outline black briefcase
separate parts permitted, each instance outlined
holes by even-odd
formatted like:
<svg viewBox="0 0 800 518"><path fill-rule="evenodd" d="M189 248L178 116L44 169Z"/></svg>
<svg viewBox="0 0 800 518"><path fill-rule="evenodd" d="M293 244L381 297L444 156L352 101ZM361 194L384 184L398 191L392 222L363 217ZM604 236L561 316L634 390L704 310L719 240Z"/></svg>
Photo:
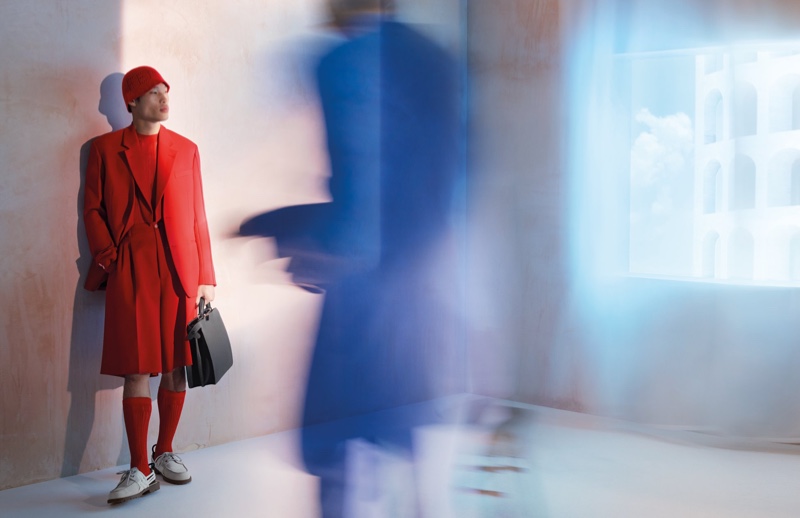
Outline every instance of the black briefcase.
<svg viewBox="0 0 800 518"><path fill-rule="evenodd" d="M185 368L188 388L201 387L217 383L227 371L231 368L233 361L230 341L218 309L211 307L202 297L198 306L198 317L189 324L187 330L193 364Z"/></svg>

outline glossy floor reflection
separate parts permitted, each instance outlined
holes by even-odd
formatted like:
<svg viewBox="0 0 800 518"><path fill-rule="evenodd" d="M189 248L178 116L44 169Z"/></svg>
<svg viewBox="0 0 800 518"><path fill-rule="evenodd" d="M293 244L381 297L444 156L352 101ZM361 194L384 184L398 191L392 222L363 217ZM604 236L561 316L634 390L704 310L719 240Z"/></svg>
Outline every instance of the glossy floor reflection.
<svg viewBox="0 0 800 518"><path fill-rule="evenodd" d="M462 396L395 410L398 416L434 415L438 422L413 429L414 457L359 438L346 444L345 511L348 518L412 517L417 509L425 518L574 518L680 517L771 518L800 516L800 493L797 489L800 470L800 446L740 440L640 425L587 415L468 396ZM168 505L174 516L213 516L309 518L319 517L318 480L305 472L300 462L299 433L291 431L186 453L182 456L193 472L194 481L186 486L163 485L157 493L109 509L117 516L161 515ZM105 495L119 480L113 468L0 492L0 515L4 517L73 516L109 512Z"/></svg>

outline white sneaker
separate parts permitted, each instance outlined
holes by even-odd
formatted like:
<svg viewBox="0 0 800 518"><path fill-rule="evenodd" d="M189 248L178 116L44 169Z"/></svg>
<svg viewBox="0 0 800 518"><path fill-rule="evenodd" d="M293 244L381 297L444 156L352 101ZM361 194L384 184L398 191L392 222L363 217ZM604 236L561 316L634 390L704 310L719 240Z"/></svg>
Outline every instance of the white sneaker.
<svg viewBox="0 0 800 518"><path fill-rule="evenodd" d="M119 504L145 495L160 489L160 485L155 477L155 473L151 472L149 476L145 476L138 468L134 467L128 470L117 473L123 475L117 487L109 493L108 504Z"/></svg>
<svg viewBox="0 0 800 518"><path fill-rule="evenodd" d="M180 485L191 482L191 477L186 467L179 456L171 452L166 452L154 459L154 463L150 466L153 466L155 473L161 475L164 480L170 483ZM155 445L153 448L153 456L155 449Z"/></svg>

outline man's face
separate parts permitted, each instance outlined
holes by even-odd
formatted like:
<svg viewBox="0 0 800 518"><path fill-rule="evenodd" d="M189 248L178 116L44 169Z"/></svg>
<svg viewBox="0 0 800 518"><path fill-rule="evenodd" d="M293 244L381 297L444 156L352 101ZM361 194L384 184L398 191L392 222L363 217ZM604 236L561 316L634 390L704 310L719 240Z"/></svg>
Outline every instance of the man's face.
<svg viewBox="0 0 800 518"><path fill-rule="evenodd" d="M161 83L152 88L147 92L130 104L132 116L136 119L148 122L161 122L167 120L169 116L169 96L167 86Z"/></svg>

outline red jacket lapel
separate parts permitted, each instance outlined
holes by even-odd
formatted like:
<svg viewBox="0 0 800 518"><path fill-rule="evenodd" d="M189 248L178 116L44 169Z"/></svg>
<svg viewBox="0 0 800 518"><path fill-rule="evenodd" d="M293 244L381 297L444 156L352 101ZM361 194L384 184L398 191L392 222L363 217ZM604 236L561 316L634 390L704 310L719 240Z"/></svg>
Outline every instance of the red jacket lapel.
<svg viewBox="0 0 800 518"><path fill-rule="evenodd" d="M122 139L121 144L126 164L130 172L133 177L140 192L147 193L143 183L145 176L144 170L145 166L142 155L133 150L137 145L138 141L133 124L122 131ZM143 198L145 202L149 202L149 196L145 195Z"/></svg>
<svg viewBox="0 0 800 518"><path fill-rule="evenodd" d="M175 142L174 133L166 128L162 125L159 136L158 164L157 169L155 200L156 207L159 207L167 184L173 173L173 165L178 150Z"/></svg>

